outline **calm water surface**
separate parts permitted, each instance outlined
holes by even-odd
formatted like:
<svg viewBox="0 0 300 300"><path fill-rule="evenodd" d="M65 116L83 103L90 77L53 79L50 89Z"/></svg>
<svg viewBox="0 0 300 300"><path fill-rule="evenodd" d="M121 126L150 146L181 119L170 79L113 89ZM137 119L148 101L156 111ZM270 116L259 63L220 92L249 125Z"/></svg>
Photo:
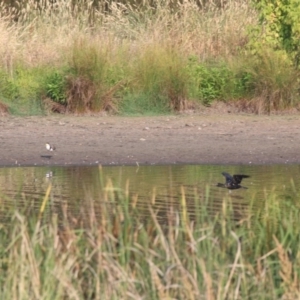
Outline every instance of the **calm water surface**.
<svg viewBox="0 0 300 300"><path fill-rule="evenodd" d="M300 185L300 165L227 166L217 165L165 165L163 166L147 166L81 167L38 167L16 168L0 168L0 189L1 213L7 212L8 208L25 209L31 213L39 210L47 189L51 184L50 201L51 209L64 205L66 211L70 212L75 216L82 214L88 215L88 207L102 201L107 201L107 193L113 193L115 203L122 205L127 194L134 201L142 214L148 215L147 208L151 203L163 214L164 210L171 205L180 205L183 191L186 198L188 208L192 214L194 206L209 200L212 204L211 211L217 211L221 209L224 197L230 198L237 211L241 207L249 205L250 200L259 206L264 200L267 195L274 191L285 199L294 195L293 182L297 190ZM215 186L219 182L224 183L224 178L221 174L224 170L232 174L246 174L252 177L243 180L242 185L249 188L230 191Z"/></svg>

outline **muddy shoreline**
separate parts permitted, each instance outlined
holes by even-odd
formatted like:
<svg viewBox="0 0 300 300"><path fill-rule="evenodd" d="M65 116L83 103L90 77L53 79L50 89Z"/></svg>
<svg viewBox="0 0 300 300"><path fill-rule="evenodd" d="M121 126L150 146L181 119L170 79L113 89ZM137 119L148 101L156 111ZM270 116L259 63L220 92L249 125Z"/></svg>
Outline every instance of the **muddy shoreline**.
<svg viewBox="0 0 300 300"><path fill-rule="evenodd" d="M120 165L173 164L300 164L300 114L265 116L223 113L225 114L199 114L147 117L91 116L78 117L74 116L13 117L1 117L0 122L1 127L0 138L1 143L0 152L0 166L32 166L55 165ZM47 151L45 147L46 141L56 146L57 150L53 152ZM51 158L42 158L46 155L51 155Z"/></svg>

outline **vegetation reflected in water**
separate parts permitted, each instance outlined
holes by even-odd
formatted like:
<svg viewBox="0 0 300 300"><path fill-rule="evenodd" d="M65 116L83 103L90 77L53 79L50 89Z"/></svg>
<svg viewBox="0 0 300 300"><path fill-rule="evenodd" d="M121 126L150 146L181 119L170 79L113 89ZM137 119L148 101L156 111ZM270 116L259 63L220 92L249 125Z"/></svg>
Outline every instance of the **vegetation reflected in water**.
<svg viewBox="0 0 300 300"><path fill-rule="evenodd" d="M274 190L285 198L293 198L293 190L290 184L292 180L297 183L300 177L300 166L296 165L254 166L227 166L195 165L176 165L174 166L126 166L104 167L65 167L13 168L0 168L0 177L2 200L9 206L21 208L31 203L38 208L48 186L51 182L52 186L50 196L52 203L67 203L68 210L76 215L85 204L86 198L93 199L97 202L102 200L104 187L109 182L125 193L136 199L141 215L148 215L147 208L149 203L154 204L159 208L161 213L171 205L180 204L181 189L183 185L188 208L192 212L196 201L204 201L207 197L207 190L209 190L211 210L219 211L225 196L229 197L236 209L250 204L261 207L264 196ZM223 170L233 174L243 173L251 176L243 183L249 189L230 191L216 187L217 183L225 181L222 175Z"/></svg>

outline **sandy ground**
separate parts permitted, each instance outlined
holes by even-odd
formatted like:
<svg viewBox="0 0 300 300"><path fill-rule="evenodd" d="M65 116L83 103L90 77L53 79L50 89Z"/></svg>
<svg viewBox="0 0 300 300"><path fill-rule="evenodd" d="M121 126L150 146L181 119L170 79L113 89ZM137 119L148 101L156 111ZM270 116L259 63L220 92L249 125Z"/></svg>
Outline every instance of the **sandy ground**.
<svg viewBox="0 0 300 300"><path fill-rule="evenodd" d="M83 117L67 116L22 117L0 117L0 130L0 166L67 165L100 164L104 165L137 164L222 164L273 164L300 163L300 115L281 115L265 116L223 113L219 114L197 114L169 116L147 117L87 116ZM57 150L53 152L47 151L45 147L46 141L56 146ZM51 158L43 158L42 155L51 155Z"/></svg>

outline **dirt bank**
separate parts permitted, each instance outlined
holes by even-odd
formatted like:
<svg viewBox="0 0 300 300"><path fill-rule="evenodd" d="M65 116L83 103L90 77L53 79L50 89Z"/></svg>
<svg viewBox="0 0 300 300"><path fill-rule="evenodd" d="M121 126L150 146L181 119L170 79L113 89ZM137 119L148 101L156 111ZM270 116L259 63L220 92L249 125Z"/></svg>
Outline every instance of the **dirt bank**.
<svg viewBox="0 0 300 300"><path fill-rule="evenodd" d="M101 164L105 165L122 164L173 164L177 163L218 164L273 164L300 163L300 115L266 116L220 113L218 114L198 114L171 116L147 117L140 117L88 116L84 117L66 116L22 117L1 117L0 122L1 127L0 136L1 145L0 150L0 166L31 165L38 165ZM55 145L57 150L53 152L46 151L45 146L46 141ZM40 156L52 154L50 159Z"/></svg>

